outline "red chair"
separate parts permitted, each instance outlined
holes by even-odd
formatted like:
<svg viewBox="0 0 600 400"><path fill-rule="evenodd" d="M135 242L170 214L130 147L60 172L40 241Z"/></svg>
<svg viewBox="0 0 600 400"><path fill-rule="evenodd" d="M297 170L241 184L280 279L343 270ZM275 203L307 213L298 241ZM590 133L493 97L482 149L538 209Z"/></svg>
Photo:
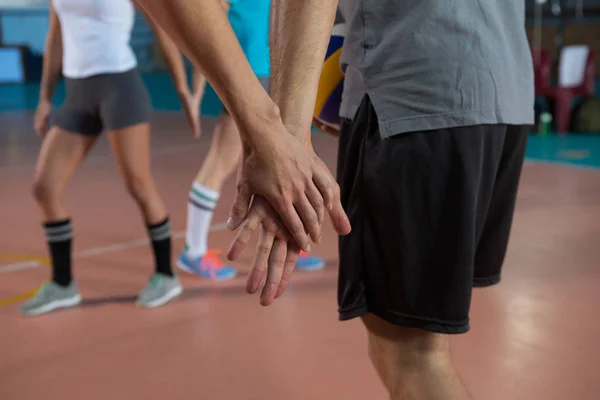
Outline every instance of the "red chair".
<svg viewBox="0 0 600 400"><path fill-rule="evenodd" d="M540 50L540 51L532 53L534 69L535 93L536 98L539 96L544 97L551 93L551 82L552 60L550 52L546 50Z"/></svg>
<svg viewBox="0 0 600 400"><path fill-rule="evenodd" d="M582 79L576 85L558 85L553 87L545 88L545 96L554 101L554 118L556 122L557 131L562 134L567 133L569 127L571 115L571 106L574 98L580 96L587 96L595 94L595 57L593 51L588 51L586 60L583 66L584 70ZM559 69L564 67L562 59Z"/></svg>

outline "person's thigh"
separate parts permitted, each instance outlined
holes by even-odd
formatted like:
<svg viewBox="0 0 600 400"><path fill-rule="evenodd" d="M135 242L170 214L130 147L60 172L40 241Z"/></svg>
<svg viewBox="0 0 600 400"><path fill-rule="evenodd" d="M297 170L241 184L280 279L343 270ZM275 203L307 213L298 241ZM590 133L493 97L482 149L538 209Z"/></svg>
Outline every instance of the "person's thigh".
<svg viewBox="0 0 600 400"><path fill-rule="evenodd" d="M63 105L52 114L51 121L51 126L55 126L66 132L69 132L94 139L100 134L103 129L103 125L99 113L99 94L94 85L95 77L89 78L73 79L65 78L66 93L66 97Z"/></svg>
<svg viewBox="0 0 600 400"><path fill-rule="evenodd" d="M150 143L151 130L149 123L142 123L119 129L109 131L108 136L109 142L120 171L124 179L128 182L132 181L151 180Z"/></svg>
<svg viewBox="0 0 600 400"><path fill-rule="evenodd" d="M469 312L474 271L476 244L493 191L507 126L499 125L475 126L402 134L385 140L380 137L376 113L366 97L353 121L343 121L340 139L338 174L343 204L354 228L349 235L340 239L339 313L342 320L349 319L371 313L393 324L441 333L463 333L469 329Z"/></svg>

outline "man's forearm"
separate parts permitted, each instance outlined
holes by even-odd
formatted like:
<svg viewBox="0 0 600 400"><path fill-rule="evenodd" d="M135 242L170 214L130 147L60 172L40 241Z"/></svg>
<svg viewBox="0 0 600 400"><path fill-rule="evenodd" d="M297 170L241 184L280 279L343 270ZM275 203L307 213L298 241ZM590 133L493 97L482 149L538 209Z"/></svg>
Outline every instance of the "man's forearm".
<svg viewBox="0 0 600 400"><path fill-rule="evenodd" d="M220 3L214 0L136 0L146 11L168 34L209 81L236 121L244 123L259 119L264 120L279 119L279 113L276 106L262 87L258 79L253 72L234 34ZM260 130L255 130L252 134L261 135ZM246 141L254 138L241 137ZM242 135L247 133L240 130Z"/></svg>
<svg viewBox="0 0 600 400"><path fill-rule="evenodd" d="M289 131L305 140L310 140L310 127L315 104L319 78L336 14L338 0L272 0L271 13L270 46L271 50L271 74L270 93L273 100L279 107L283 121Z"/></svg>

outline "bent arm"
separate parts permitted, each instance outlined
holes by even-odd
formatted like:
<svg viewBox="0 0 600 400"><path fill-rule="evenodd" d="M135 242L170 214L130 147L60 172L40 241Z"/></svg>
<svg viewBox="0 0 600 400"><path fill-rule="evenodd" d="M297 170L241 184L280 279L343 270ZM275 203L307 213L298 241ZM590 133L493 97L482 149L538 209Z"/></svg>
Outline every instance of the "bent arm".
<svg viewBox="0 0 600 400"><path fill-rule="evenodd" d="M142 9L138 7L146 19L155 34L165 59L165 62L175 86L177 92L180 96L187 95L189 91L183 55L175 43L166 33L162 28L155 23L153 19L149 17L147 13Z"/></svg>
<svg viewBox="0 0 600 400"><path fill-rule="evenodd" d="M40 87L39 100L45 102L51 102L56 85L61 75L63 50L60 22L53 6L52 2L50 2L49 27L45 43L41 84Z"/></svg>

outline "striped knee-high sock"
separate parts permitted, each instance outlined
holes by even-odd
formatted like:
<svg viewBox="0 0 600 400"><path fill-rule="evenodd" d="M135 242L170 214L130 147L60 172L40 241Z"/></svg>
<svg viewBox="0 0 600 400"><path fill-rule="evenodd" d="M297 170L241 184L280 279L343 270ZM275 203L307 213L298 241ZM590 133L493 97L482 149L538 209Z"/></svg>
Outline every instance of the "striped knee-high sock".
<svg viewBox="0 0 600 400"><path fill-rule="evenodd" d="M207 250L207 239L214 210L219 197L219 193L204 186L194 181L189 196L188 205L186 237L186 251L189 256L193 258L201 256L205 254Z"/></svg>
<svg viewBox="0 0 600 400"><path fill-rule="evenodd" d="M64 287L69 286L72 280L71 263L72 233L72 228L70 219L44 223L43 226L47 241L52 265L52 280L57 284Z"/></svg>

